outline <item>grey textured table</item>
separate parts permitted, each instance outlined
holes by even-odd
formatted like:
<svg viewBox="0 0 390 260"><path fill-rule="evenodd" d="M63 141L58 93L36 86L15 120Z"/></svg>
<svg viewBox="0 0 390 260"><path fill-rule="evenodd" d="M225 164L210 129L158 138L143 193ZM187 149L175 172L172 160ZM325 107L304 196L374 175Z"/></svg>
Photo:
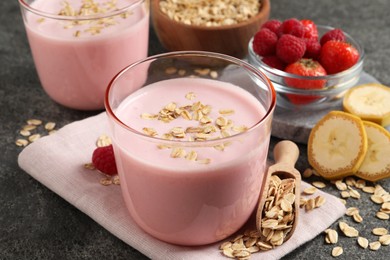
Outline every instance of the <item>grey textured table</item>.
<svg viewBox="0 0 390 260"><path fill-rule="evenodd" d="M74 121L96 114L97 112L80 112L64 108L51 101L41 88L33 63L22 22L17 0L2 0L0 4L0 80L0 143L1 147L0 162L0 259L147 259L143 255L108 232L84 214L42 185L20 169L17 164L17 157L22 149L14 144L20 128L28 118L39 118L45 121L56 121L58 128ZM317 24L328 24L336 27L340 27L362 42L366 52L364 70L386 85L390 85L390 19L388 15L390 8L390 0L344 0L324 1L302 0L297 1L283 0L272 0L271 18L285 19L292 17L313 19ZM344 253L338 259L390 259L390 246L383 247L378 251L363 250L356 245L356 240L340 236L338 244L344 247ZM324 235L319 236L287 255L284 259L331 259L330 253L332 246L324 244ZM366 197L358 201L352 201L350 205L358 206L361 210L361 214L365 220L359 226L362 234L373 240L370 231L374 226L382 226L390 230L389 221L377 220L371 213L379 208ZM150 35L150 55L163 52L151 28ZM301 145L301 154L297 166L302 171L308 166L305 146ZM390 178L379 183L390 191ZM326 191L339 195L333 187L329 186ZM278 139L272 138L271 148Z"/></svg>

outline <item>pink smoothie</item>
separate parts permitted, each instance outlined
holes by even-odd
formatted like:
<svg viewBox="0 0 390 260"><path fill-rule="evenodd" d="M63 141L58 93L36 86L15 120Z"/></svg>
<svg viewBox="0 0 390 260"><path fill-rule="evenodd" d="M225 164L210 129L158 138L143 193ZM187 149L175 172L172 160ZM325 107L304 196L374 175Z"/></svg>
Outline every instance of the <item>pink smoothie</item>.
<svg viewBox="0 0 390 260"><path fill-rule="evenodd" d="M172 243L186 245L201 245L221 240L235 232L247 221L257 203L265 169L270 133L270 120L259 124L266 112L264 108L254 96L238 87L231 84L209 79L191 78L167 80L152 84L137 91L124 100L115 112L118 118L131 129L126 129L119 125L112 125L114 146L124 199L132 217L145 231L162 240ZM145 119L144 114L155 115L169 103L175 102L179 108L199 102L205 105L210 105L211 111L207 116L213 119L208 125L216 125L218 116L231 120L233 126L246 126L249 130L242 132L235 127L231 127L226 130L231 136L222 139L220 129L214 133L205 141L193 141L195 134L187 133L185 137L169 141L161 139L165 133L176 127L199 127L201 122L180 117L167 123L157 119ZM194 161L185 156L176 158L172 152L178 145L188 154L192 151L196 151L197 157ZM144 135L144 128L155 130L157 134L154 138ZM220 110L234 110L232 114L221 114ZM195 97L190 100L186 94L193 92ZM225 144L224 149L216 149L216 145Z"/></svg>
<svg viewBox="0 0 390 260"><path fill-rule="evenodd" d="M128 65L147 56L149 24L149 12L145 3L122 14L92 21L85 21L74 24L70 21L63 21L42 16L28 11L25 16L26 29L35 64L42 86L51 98L62 105L75 109L88 110L102 109L104 105L104 95L106 87L115 74ZM66 1L75 10L79 10L83 0L37 0L32 3L31 7L47 13L58 14ZM120 8L135 2L135 0L118 0L115 7ZM109 0L92 0L101 7L108 8Z"/></svg>

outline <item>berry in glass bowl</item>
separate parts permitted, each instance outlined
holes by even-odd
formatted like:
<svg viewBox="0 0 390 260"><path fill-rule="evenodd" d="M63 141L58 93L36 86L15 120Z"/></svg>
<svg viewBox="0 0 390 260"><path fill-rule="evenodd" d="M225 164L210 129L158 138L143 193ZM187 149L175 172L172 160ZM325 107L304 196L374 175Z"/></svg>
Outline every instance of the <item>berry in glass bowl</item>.
<svg viewBox="0 0 390 260"><path fill-rule="evenodd" d="M361 44L341 29L316 24L309 19L301 20L293 18L284 21L272 20L267 21L250 40L248 46L248 58L250 63L266 74L273 84L278 94L277 105L288 109L320 109L339 104L346 90L356 85L360 77L363 68L364 50Z"/></svg>

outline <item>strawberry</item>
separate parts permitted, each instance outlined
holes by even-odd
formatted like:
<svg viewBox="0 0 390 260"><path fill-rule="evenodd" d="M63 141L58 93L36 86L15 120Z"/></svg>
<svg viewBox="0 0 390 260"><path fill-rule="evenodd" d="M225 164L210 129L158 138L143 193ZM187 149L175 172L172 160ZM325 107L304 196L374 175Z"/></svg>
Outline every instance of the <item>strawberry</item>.
<svg viewBox="0 0 390 260"><path fill-rule="evenodd" d="M294 63L291 64L286 67L285 72L301 76L310 76L314 77L319 76L324 76L328 74L318 61L310 59L303 58ZM286 84L290 87L302 89L320 89L324 87L326 80L322 79L315 80L313 79L303 79L287 77L285 79ZM287 96L293 104L305 104L310 103L320 98L316 96L311 96L292 94L288 94Z"/></svg>
<svg viewBox="0 0 390 260"><path fill-rule="evenodd" d="M118 173L114 154L113 147L114 146L110 145L109 146L99 147L94 150L92 157L92 162L96 169L97 169L103 173L109 175L114 175Z"/></svg>
<svg viewBox="0 0 390 260"><path fill-rule="evenodd" d="M284 62L288 64L293 63L297 61L301 58L302 58L306 50L306 44L304 40L295 36L289 34L285 34L281 36L276 45L276 54L280 60L281 59Z"/></svg>
<svg viewBox="0 0 390 260"><path fill-rule="evenodd" d="M360 56L358 51L355 47L348 43L335 40L328 41L322 46L320 54L319 61L323 67L324 67L328 74L334 74L345 70L351 67L356 64Z"/></svg>
<svg viewBox="0 0 390 260"><path fill-rule="evenodd" d="M316 24L311 20L307 19L303 19L305 20L301 20L301 22L304 28L304 33L303 38L316 40L317 42L318 38L318 32Z"/></svg>
<svg viewBox="0 0 390 260"><path fill-rule="evenodd" d="M254 52L261 56L264 56L271 55L275 54L276 44L278 40L277 35L273 32L267 28L263 28L254 35L253 44L253 48Z"/></svg>

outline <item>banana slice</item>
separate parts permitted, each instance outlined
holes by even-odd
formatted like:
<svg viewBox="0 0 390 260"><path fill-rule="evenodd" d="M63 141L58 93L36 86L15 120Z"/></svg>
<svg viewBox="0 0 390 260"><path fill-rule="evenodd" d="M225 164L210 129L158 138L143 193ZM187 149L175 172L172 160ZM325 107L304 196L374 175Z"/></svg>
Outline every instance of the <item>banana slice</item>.
<svg viewBox="0 0 390 260"><path fill-rule="evenodd" d="M362 120L357 116L341 111L331 111L322 118L314 127L309 135L308 146L308 159L311 166L322 176L327 179L336 179L351 175L357 171L364 159L367 149L367 139Z"/></svg>
<svg viewBox="0 0 390 260"><path fill-rule="evenodd" d="M379 125L371 122L363 121L364 127L366 131L368 142L368 149L365 157L362 164L358 170L355 175L363 179L374 182L384 178L390 177L390 133L385 129Z"/></svg>
<svg viewBox="0 0 390 260"><path fill-rule="evenodd" d="M371 121L385 126L390 124L390 87L385 86L381 84L375 83L368 83L370 84L365 84L349 89L344 97L343 102L343 106L344 110L358 116L364 120Z"/></svg>

